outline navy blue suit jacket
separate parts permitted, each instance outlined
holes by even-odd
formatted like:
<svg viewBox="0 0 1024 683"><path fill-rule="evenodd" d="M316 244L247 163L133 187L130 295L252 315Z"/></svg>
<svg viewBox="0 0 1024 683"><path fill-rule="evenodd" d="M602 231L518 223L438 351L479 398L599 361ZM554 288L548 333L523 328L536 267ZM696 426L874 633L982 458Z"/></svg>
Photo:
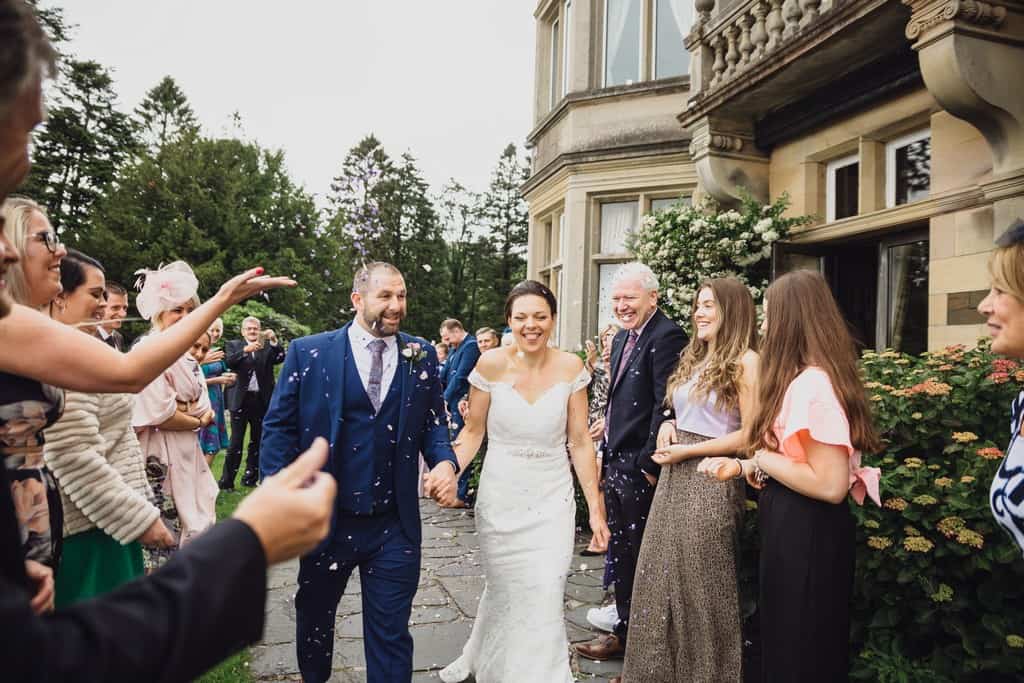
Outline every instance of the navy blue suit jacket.
<svg viewBox="0 0 1024 683"><path fill-rule="evenodd" d="M445 380L444 399L453 418L458 417L458 401L469 393L468 377L475 367L480 355L479 347L474 337L467 334L455 351L448 356L445 365Z"/></svg>
<svg viewBox="0 0 1024 683"><path fill-rule="evenodd" d="M324 469L337 477L341 469L339 458L360 458L368 469L375 467L372 454L347 452L335 447L342 418L344 375L351 350L348 334L350 323L340 329L294 340L290 345L264 422L260 451L260 469L264 477L272 475L295 460L320 435L329 442L329 457ZM401 398L397 452L394 460L396 495L401 523L410 540L419 545L421 537L418 494L419 457L422 453L430 468L445 460L458 464L451 446L437 369L436 351L428 341L399 332L399 360L393 382L400 384ZM400 352L411 343L418 343L427 356L414 363ZM354 501L342 501L339 487L339 506ZM336 513L332 533L338 530Z"/></svg>

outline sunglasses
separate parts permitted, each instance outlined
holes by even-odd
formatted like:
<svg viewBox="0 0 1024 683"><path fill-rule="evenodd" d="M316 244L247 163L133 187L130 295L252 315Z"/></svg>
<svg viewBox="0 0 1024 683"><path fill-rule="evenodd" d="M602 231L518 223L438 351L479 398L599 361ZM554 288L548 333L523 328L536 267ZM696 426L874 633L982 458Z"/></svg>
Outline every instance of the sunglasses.
<svg viewBox="0 0 1024 683"><path fill-rule="evenodd" d="M56 233L52 231L41 231L33 235L44 243L47 249L52 254L56 254L58 247L62 244Z"/></svg>
<svg viewBox="0 0 1024 683"><path fill-rule="evenodd" d="M1018 218L1002 235L995 240L996 246L1003 248L1008 247L1024 240L1024 221Z"/></svg>

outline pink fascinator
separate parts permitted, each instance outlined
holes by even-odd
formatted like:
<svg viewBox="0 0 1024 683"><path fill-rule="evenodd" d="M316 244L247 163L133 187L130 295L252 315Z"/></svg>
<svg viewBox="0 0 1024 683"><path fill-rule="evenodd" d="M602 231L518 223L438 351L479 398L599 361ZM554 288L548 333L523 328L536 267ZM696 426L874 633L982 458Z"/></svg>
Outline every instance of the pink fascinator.
<svg viewBox="0 0 1024 683"><path fill-rule="evenodd" d="M182 261L176 261L154 270L140 269L134 273L139 276L134 285L139 292L136 299L136 306L142 318L150 320L159 313L172 308L190 300L196 296L198 291L198 281L189 265Z"/></svg>

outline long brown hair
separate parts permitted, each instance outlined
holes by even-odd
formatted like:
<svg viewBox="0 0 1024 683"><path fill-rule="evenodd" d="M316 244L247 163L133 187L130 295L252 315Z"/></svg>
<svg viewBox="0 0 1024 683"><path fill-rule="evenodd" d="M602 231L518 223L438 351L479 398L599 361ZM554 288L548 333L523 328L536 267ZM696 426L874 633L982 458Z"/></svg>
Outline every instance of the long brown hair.
<svg viewBox="0 0 1024 683"><path fill-rule="evenodd" d="M750 454L763 447L778 452L781 446L772 428L780 411L786 391L792 381L808 366L820 367L827 375L849 422L852 445L858 450L869 453L881 451L881 443L873 423L858 368L855 343L825 279L818 272L799 270L779 277L765 292L767 329L762 340L758 389L758 401L753 418L748 423L747 441Z"/></svg>
<svg viewBox="0 0 1024 683"><path fill-rule="evenodd" d="M713 352L708 341L700 340L695 333L681 355L675 370L669 379L666 394L666 404L670 403L675 389L690 379L700 367L700 374L694 390L694 398L706 398L712 390L716 392L716 407L721 410L733 410L739 406L739 383L743 373L742 357L749 350L757 350L756 313L753 299L747 287L738 279L730 277L709 279L701 283L694 300L691 321L696 314L699 295L706 288L711 289L718 310L719 328L715 335Z"/></svg>

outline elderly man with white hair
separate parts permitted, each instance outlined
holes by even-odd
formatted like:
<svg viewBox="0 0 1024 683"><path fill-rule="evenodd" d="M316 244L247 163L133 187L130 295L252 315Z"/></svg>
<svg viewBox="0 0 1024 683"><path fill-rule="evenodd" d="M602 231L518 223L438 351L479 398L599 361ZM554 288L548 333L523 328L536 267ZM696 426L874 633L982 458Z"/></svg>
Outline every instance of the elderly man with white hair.
<svg viewBox="0 0 1024 683"><path fill-rule="evenodd" d="M241 458L244 436L248 427L250 437L245 469L241 483L245 486L256 486L259 476L259 452L263 420L269 406L275 385L273 366L282 363L285 358L285 350L279 343L273 330L261 331L261 321L251 316L244 319L241 326L243 339L228 341L225 346L225 365L236 374L236 383L226 393L226 405L231 417L231 436L224 467L219 485L222 490L232 490Z"/></svg>
<svg viewBox="0 0 1024 683"><path fill-rule="evenodd" d="M660 468L652 459L663 415L667 381L687 340L684 331L657 308L659 280L647 266L634 262L622 265L613 279L611 295L615 316L622 329L613 339L609 369L610 382L602 450L602 477L611 541L607 552L605 582L614 585L618 618L613 633L575 647L583 657L600 660L621 658L625 651L634 574L644 531Z"/></svg>

